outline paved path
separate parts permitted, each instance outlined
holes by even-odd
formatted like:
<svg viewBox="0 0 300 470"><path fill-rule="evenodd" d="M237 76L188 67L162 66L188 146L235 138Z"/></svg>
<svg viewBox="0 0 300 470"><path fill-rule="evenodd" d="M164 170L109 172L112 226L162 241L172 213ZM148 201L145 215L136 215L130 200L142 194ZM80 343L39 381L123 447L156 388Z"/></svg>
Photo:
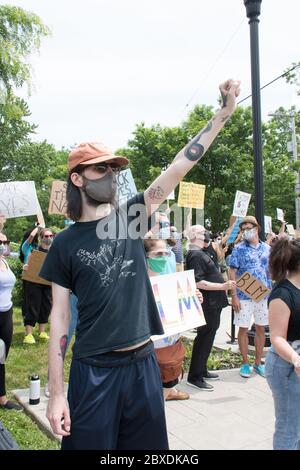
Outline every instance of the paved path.
<svg viewBox="0 0 300 470"><path fill-rule="evenodd" d="M196 450L213 449L272 449L272 437L274 425L274 414L272 398L266 380L255 374L249 379L244 379L239 376L238 369L227 371L220 371L221 380L212 382L215 388L214 392L204 392L188 386L185 379L180 383L179 388L186 391L190 394L190 400L166 402L166 411L170 448L176 450L192 449ZM42 395L40 405L28 406L28 390L14 391L16 398L23 403L27 410L47 433L52 433L45 415L47 399Z"/></svg>

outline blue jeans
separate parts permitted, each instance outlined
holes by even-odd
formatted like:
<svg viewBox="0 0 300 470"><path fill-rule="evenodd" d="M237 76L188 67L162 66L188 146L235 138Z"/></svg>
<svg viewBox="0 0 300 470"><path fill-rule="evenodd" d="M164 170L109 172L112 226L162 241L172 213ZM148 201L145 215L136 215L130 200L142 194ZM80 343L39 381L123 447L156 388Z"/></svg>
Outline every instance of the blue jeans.
<svg viewBox="0 0 300 470"><path fill-rule="evenodd" d="M266 378L273 395L276 421L275 426L275 430L273 438L273 448L276 450L300 450L300 379L295 372L292 364L286 361L279 356L271 346L266 358L265 365Z"/></svg>

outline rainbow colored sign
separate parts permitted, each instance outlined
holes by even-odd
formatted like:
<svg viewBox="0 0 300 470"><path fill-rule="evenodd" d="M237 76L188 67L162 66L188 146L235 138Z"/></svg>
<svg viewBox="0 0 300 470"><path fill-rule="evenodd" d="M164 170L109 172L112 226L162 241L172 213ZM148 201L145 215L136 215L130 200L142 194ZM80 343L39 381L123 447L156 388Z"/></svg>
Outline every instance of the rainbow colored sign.
<svg viewBox="0 0 300 470"><path fill-rule="evenodd" d="M164 335L151 337L153 341L191 329L206 324L201 305L196 295L196 287L193 270L160 276L155 276L150 278L155 299L164 329Z"/></svg>

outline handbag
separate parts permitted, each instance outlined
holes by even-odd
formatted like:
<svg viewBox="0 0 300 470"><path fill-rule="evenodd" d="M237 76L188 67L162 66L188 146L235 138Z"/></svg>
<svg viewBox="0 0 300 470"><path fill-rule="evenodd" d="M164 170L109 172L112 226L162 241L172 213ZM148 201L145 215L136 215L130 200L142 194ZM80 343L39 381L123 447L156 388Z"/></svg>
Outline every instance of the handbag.
<svg viewBox="0 0 300 470"><path fill-rule="evenodd" d="M180 338L175 344L162 348L155 349L156 356L160 371L161 377L162 382L165 383L173 381L183 376L183 365L185 353L185 348Z"/></svg>

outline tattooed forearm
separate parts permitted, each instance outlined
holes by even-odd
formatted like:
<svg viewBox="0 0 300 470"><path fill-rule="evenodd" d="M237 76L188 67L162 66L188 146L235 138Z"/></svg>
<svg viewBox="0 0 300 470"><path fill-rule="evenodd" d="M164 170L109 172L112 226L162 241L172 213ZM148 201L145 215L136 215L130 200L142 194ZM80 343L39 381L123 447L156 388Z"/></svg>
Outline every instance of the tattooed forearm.
<svg viewBox="0 0 300 470"><path fill-rule="evenodd" d="M226 94L222 91L221 90L222 104L222 108L226 107L227 103L227 95L224 95Z"/></svg>
<svg viewBox="0 0 300 470"><path fill-rule="evenodd" d="M66 352L68 340L68 336L67 335L63 335L60 339L60 350L61 352L57 354L62 357L63 361L64 360Z"/></svg>
<svg viewBox="0 0 300 470"><path fill-rule="evenodd" d="M221 120L222 123L226 122L230 117L230 115L226 115L228 116L223 117Z"/></svg>
<svg viewBox="0 0 300 470"><path fill-rule="evenodd" d="M155 188L150 188L148 194L149 198L152 200L159 200L163 198L164 194L164 190L159 186Z"/></svg>
<svg viewBox="0 0 300 470"><path fill-rule="evenodd" d="M196 161L200 159L203 156L204 152L204 146L201 144L199 142L203 134L209 132L212 128L212 121L210 121L204 129L187 145L184 151L184 156L191 161Z"/></svg>

